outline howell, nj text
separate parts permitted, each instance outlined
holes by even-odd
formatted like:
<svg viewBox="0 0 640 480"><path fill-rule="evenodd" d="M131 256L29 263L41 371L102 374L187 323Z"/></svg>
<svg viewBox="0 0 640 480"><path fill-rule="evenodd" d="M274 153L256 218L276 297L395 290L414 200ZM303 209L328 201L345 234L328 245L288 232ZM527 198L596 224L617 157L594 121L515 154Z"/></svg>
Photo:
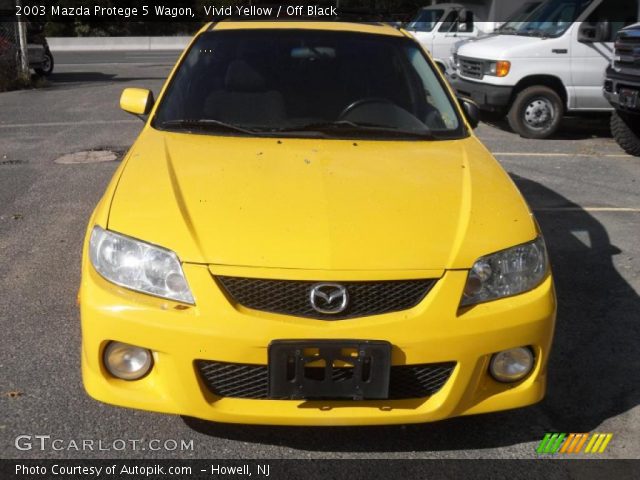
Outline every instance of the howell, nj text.
<svg viewBox="0 0 640 480"><path fill-rule="evenodd" d="M249 464L235 465L223 465L217 464L210 466L208 473L213 476L213 475L218 476L223 475L236 476L240 475L249 477L255 472L258 476L262 476L266 477L270 476L270 466L267 464L259 464L250 466ZM203 474L207 470L202 470Z"/></svg>

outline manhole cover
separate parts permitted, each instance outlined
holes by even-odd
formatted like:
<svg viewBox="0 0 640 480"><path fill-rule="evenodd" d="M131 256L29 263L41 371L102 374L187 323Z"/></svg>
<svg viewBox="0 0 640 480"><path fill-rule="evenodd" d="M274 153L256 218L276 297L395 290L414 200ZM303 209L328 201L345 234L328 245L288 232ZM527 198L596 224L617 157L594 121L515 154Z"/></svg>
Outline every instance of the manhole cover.
<svg viewBox="0 0 640 480"><path fill-rule="evenodd" d="M62 164L75 164L98 163L114 161L118 159L118 153L108 150L93 150L91 151L82 151L64 155L55 160L55 163Z"/></svg>

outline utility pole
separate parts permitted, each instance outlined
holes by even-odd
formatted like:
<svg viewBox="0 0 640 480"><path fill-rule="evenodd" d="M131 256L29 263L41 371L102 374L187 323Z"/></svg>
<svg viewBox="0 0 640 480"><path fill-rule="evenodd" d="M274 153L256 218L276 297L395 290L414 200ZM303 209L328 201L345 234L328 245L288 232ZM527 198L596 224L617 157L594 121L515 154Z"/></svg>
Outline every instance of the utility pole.
<svg viewBox="0 0 640 480"><path fill-rule="evenodd" d="M25 79L28 78L29 74L28 56L27 39L26 24L21 18L17 18L19 41L20 63L20 76ZM16 5L17 7L21 6L21 0L16 0Z"/></svg>

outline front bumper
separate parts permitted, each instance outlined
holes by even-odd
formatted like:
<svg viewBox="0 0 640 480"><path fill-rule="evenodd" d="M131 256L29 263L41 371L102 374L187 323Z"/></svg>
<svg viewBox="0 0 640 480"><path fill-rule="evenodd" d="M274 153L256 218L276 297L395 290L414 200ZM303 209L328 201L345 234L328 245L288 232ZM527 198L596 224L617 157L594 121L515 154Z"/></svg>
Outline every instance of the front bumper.
<svg viewBox="0 0 640 480"><path fill-rule="evenodd" d="M630 108L630 107L621 103L619 93L621 88L626 88L640 92L640 75L627 74L615 71L612 67L607 67L606 76L603 92L604 96L615 109L629 113L640 114L640 104L634 108Z"/></svg>
<svg viewBox="0 0 640 480"><path fill-rule="evenodd" d="M189 307L130 291L105 282L85 260L79 297L82 326L82 371L85 390L95 399L120 406L190 416L220 422L293 425L362 425L427 422L455 416L521 407L538 402L545 394L546 367L554 326L556 305L552 280L550 276L536 289L524 294L476 306L459 313L457 308L467 271L446 271L421 303L410 310L349 320L327 321L298 318L250 310L231 303L212 278L218 271L199 265L183 265L198 306ZM403 400L324 401L238 399L213 395L197 372L196 359L266 366L268 345L273 339L367 339L386 340L392 344L391 363L396 366L454 361L456 365L448 380L438 392L428 397ZM113 378L102 366L102 350L111 339L152 349L155 366L145 378L130 382ZM486 373L490 355L497 351L524 345L532 346L537 357L533 372L519 383L508 385L497 383ZM318 272L283 271L244 268L235 273L262 278L317 279ZM331 272L331 280L366 280L370 275L363 272ZM424 278L425 272L392 272L396 278ZM227 275L236 270L226 266L221 273Z"/></svg>
<svg viewBox="0 0 640 480"><path fill-rule="evenodd" d="M513 90L512 86L502 86L494 85L467 80L457 75L451 78L451 84L456 91L458 95L469 98L475 102L482 110L495 111L499 111L505 109L509 105Z"/></svg>

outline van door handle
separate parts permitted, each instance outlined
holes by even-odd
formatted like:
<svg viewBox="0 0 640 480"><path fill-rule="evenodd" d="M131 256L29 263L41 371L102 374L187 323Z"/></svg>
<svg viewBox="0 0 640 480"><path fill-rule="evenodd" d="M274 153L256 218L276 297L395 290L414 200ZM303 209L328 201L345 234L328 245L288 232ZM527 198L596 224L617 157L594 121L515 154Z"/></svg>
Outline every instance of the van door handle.
<svg viewBox="0 0 640 480"><path fill-rule="evenodd" d="M567 54L568 52L568 50L566 49L552 49L552 53L559 54Z"/></svg>

